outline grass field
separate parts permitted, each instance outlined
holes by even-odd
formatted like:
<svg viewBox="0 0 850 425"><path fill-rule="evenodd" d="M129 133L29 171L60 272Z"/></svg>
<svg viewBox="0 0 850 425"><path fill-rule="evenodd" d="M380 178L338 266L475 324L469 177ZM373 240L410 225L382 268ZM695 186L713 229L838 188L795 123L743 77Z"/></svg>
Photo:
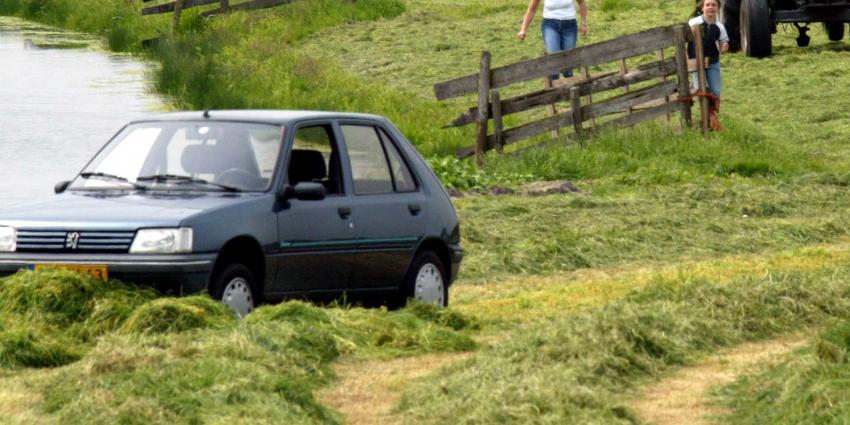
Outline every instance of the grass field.
<svg viewBox="0 0 850 425"><path fill-rule="evenodd" d="M221 423L236 420L264 423L345 423L344 413L327 408L314 394L337 383L332 368L339 360L370 361L411 358L427 353L469 353L460 361L406 384L391 417L400 423L639 423L626 402L643 382L699 360L716 349L815 326L830 330L779 368L746 378L722 392L730 423L842 423L850 397L845 383L850 284L850 225L845 208L850 200L850 99L841 91L850 84L848 43L829 43L820 25L813 26L811 47L796 48L795 30L779 27L771 59L751 59L735 53L724 57L723 131L704 138L695 132L674 132L657 123L598 137L586 147L557 147L516 156L488 157L482 171L445 156L472 142L472 128L440 130L473 102L469 98L437 103L430 89L434 83L476 71L480 50L491 50L496 66L539 55L543 46L536 30L521 44L515 36L527 2L500 0L317 0L259 12L204 20L188 10L177 35L164 37L155 51L142 52L139 41L167 31L168 18L138 16L139 0L0 0L0 12L101 35L109 48L148 55L162 64L152 79L155 90L175 98L175 108L301 108L366 111L390 116L430 160L446 184L459 188L516 187L537 180L571 180L583 193L534 197L521 195L473 195L456 199L467 254L448 310L440 312L421 306L391 312L343 306L320 308L300 303L264 307L240 323L206 298L159 299L116 281L104 286L78 276L57 272L23 273L0 283L0 421L29 423ZM592 43L639 30L683 21L692 9L692 0L590 0L590 34L580 43Z"/></svg>

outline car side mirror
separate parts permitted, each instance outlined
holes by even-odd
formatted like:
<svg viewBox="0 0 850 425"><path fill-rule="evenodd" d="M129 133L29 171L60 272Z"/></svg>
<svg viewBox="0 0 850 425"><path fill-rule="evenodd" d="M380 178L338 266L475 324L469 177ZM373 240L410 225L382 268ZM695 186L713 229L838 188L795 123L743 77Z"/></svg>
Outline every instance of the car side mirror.
<svg viewBox="0 0 850 425"><path fill-rule="evenodd" d="M70 185L71 181L61 181L54 186L54 192L57 194L63 193L67 188Z"/></svg>
<svg viewBox="0 0 850 425"><path fill-rule="evenodd" d="M291 198L295 198L301 200L321 200L325 198L326 192L323 184L315 182L300 182L293 186L287 186L284 192L284 198L288 199Z"/></svg>

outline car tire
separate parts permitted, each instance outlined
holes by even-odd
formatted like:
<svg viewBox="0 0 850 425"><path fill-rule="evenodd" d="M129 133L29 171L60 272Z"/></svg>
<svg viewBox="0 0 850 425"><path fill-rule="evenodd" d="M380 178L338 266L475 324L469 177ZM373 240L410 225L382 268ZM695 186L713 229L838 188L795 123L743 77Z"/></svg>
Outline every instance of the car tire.
<svg viewBox="0 0 850 425"><path fill-rule="evenodd" d="M439 307L446 307L448 303L448 283L444 266L438 255L432 251L426 250L416 255L406 275L401 292L403 303L411 299L419 302L437 305Z"/></svg>
<svg viewBox="0 0 850 425"><path fill-rule="evenodd" d="M221 272L216 276L210 290L210 294L213 298L222 302L233 310L237 317L242 318L254 310L258 298L256 295L256 282L253 273L245 265L238 263L231 263L223 268Z"/></svg>
<svg viewBox="0 0 850 425"><path fill-rule="evenodd" d="M743 0L741 4L739 21L740 25L740 34L741 48L747 56L756 57L768 57L772 52L772 34L768 4L767 0Z"/></svg>
<svg viewBox="0 0 850 425"><path fill-rule="evenodd" d="M845 29L845 22L826 22L823 24L826 32L830 41L835 42L841 41L844 37Z"/></svg>
<svg viewBox="0 0 850 425"><path fill-rule="evenodd" d="M735 52L739 51L741 48L740 23L740 0L728 0L723 3L723 15L724 25L727 31L728 36L730 40L729 45L730 51Z"/></svg>

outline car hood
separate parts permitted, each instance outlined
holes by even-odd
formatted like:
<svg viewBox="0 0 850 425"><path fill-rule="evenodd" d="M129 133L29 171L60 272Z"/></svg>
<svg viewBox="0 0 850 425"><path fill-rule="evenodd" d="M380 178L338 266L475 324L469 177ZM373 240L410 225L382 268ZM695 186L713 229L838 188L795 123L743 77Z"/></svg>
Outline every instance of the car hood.
<svg viewBox="0 0 850 425"><path fill-rule="evenodd" d="M0 225L9 225L22 228L74 228L82 230L89 229L133 229L143 227L171 227L180 225L182 221L204 211L216 209L237 203L249 198L255 198L264 194L248 193L167 192L132 193L128 192L87 192L75 191L61 194L47 201L15 207L7 210L0 211Z"/></svg>

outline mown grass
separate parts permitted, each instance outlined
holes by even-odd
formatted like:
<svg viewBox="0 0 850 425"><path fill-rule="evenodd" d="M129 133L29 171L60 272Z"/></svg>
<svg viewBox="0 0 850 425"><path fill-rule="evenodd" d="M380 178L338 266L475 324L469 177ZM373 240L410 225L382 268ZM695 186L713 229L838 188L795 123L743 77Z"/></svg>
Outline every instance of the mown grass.
<svg viewBox="0 0 850 425"><path fill-rule="evenodd" d="M523 328L509 340L482 351L472 360L451 367L415 386L407 393L398 410L406 423L631 423L637 420L624 402L638 378L655 375L669 368L689 364L696 355L745 341L765 338L809 325L850 317L848 268L844 265L811 273L771 273L757 278L745 277L723 285L700 279L659 279L646 288L595 310L564 316Z"/></svg>
<svg viewBox="0 0 850 425"><path fill-rule="evenodd" d="M782 183L766 178L709 178L702 181L643 189L639 186L616 190L603 181L597 193L594 184L582 187L589 195L554 195L530 198L526 196L474 196L458 199L455 203L460 212L463 243L468 252L461 274L470 282L497 281L511 275L533 275L588 268L607 267L637 262L672 263L739 253L754 253L779 250L830 241L847 235L849 229L844 207L850 200L845 187L797 181Z"/></svg>
<svg viewBox="0 0 850 425"><path fill-rule="evenodd" d="M243 321L237 321L227 307L202 295L182 298L156 298L154 292L115 281L103 282L69 271L51 270L21 273L0 280L0 364L7 372L3 379L21 384L39 395L35 413L26 413L48 423L110 424L117 423L199 423L232 421L267 423L336 423L338 417L315 401L311 392L334 378L328 364L342 355L373 359L414 355L418 353L468 351L478 347L468 334L478 326L474 319L459 313L418 304L399 311L343 307L323 308L296 301L260 308ZM42 374L33 368L54 368L51 374Z"/></svg>
<svg viewBox="0 0 850 425"><path fill-rule="evenodd" d="M522 328L533 323L544 323L555 318L593 310L623 298L629 293L646 287L658 280L711 280L720 286L743 278L759 278L771 273L811 273L826 268L834 268L850 262L850 240L844 238L836 242L789 249L768 254L760 253L736 253L731 255L715 256L706 259L668 262L638 262L542 275L515 275L501 279L461 285L455 288L453 295L456 310L477 318L481 324L481 335L496 335Z"/></svg>
<svg viewBox="0 0 850 425"><path fill-rule="evenodd" d="M731 424L769 423L774 424L845 424L850 414L850 398L847 391L847 383L850 376L850 322L845 321L828 328L809 346L793 353L787 361L759 373L739 378L735 383L719 390L720 402L732 411L723 417L725 422Z"/></svg>
<svg viewBox="0 0 850 425"><path fill-rule="evenodd" d="M131 288L117 281L103 284L85 276L63 271L47 271L38 273L22 272L3 280L0 286L0 356L0 365L7 368L62 366L76 361L83 357L90 347L100 336L115 330L125 322L134 309L155 298L153 292Z"/></svg>

